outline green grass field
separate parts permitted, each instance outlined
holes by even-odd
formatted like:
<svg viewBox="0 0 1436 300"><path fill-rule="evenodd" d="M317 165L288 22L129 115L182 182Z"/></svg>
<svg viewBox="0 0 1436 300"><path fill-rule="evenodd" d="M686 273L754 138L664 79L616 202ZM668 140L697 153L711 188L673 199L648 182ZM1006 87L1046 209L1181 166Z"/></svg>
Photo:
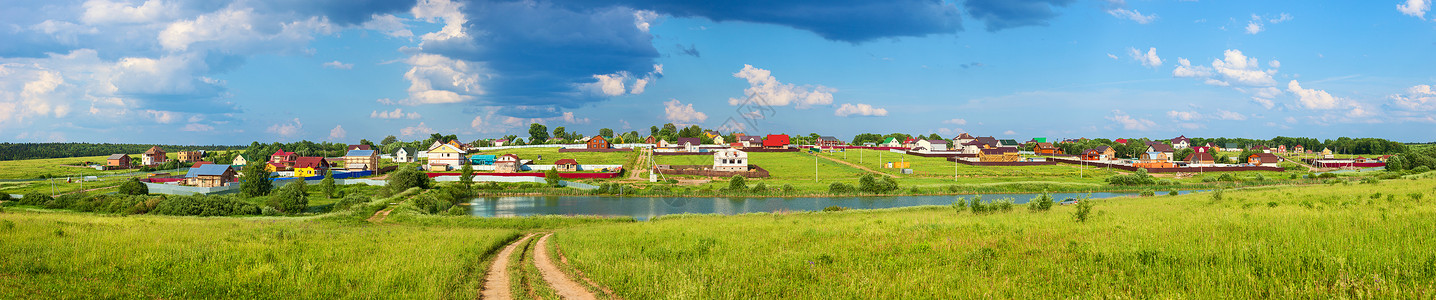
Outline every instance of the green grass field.
<svg viewBox="0 0 1436 300"><path fill-rule="evenodd" d="M572 263L594 279L629 299L680 298L994 298L1430 298L1436 281L1436 251L1429 246L1436 242L1436 206L1427 201L1436 194L1436 179L1390 180L1380 183L1226 191L1218 201L1210 193L1096 201L1095 216L1086 223L1074 222L1072 207L1057 207L1048 212L1029 212L1021 207L1012 212L978 215L942 207L847 212L674 217L639 223L572 228L559 231L555 238Z"/></svg>
<svg viewBox="0 0 1436 300"><path fill-rule="evenodd" d="M637 155L635 152L572 152L562 153L558 152L558 148L516 148L510 149L485 151L478 153L470 153L470 155L480 154L493 155L516 154L522 159L528 160L537 159L539 155L543 155L543 160L533 162L536 164L551 164L560 159L569 158L574 159L581 164L604 164L623 165L627 168L631 159Z"/></svg>
<svg viewBox="0 0 1436 300"><path fill-rule="evenodd" d="M108 217L84 214L0 212L0 251L6 259L0 261L0 298L14 299L33 298L287 298L295 299L348 298L475 298L485 270L480 264L490 252L518 234L515 230L445 227L352 225L280 218L210 218L146 216Z"/></svg>

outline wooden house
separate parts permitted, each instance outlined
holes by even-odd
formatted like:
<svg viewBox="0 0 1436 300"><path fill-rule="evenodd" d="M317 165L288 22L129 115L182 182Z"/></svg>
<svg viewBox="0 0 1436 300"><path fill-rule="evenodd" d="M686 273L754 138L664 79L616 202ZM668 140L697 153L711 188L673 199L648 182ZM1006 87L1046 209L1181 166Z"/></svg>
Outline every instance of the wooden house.
<svg viewBox="0 0 1436 300"><path fill-rule="evenodd" d="M1166 153L1160 152L1147 152L1140 155L1139 162L1133 163L1133 167L1142 168L1169 168L1176 167L1174 163L1170 162L1169 157Z"/></svg>
<svg viewBox="0 0 1436 300"><path fill-rule="evenodd" d="M432 148L427 152L428 156L428 164L426 167L430 170L446 171L462 167L463 160L465 159L466 153L464 149L452 144L441 144L436 147Z"/></svg>
<svg viewBox="0 0 1436 300"><path fill-rule="evenodd" d="M199 151L181 151L177 153L177 160L180 162L195 162L203 160L203 152Z"/></svg>
<svg viewBox="0 0 1436 300"><path fill-rule="evenodd" d="M748 154L744 151L733 149L725 149L714 152L714 160L713 171L724 171L745 172L749 170L748 163Z"/></svg>
<svg viewBox="0 0 1436 300"><path fill-rule="evenodd" d="M1060 153L1060 150L1051 143L1038 142L1034 148L1034 152L1039 155L1056 155Z"/></svg>
<svg viewBox="0 0 1436 300"><path fill-rule="evenodd" d="M704 133L706 139L711 139L718 136L721 136L722 134L716 131L712 130L705 130Z"/></svg>
<svg viewBox="0 0 1436 300"><path fill-rule="evenodd" d="M1323 158L1334 158L1334 154L1333 151L1328 148L1323 148L1320 153Z"/></svg>
<svg viewBox="0 0 1436 300"><path fill-rule="evenodd" d="M656 139L654 136L650 135L644 139L644 143L649 144L656 144Z"/></svg>
<svg viewBox="0 0 1436 300"><path fill-rule="evenodd" d="M379 167L379 160L378 151L374 150L349 150L343 158L345 169L353 171L354 170L358 170L377 171Z"/></svg>
<svg viewBox="0 0 1436 300"><path fill-rule="evenodd" d="M1021 156L1018 152L1018 149L1014 147L1002 147L1000 148L982 149L978 157L979 161L984 162L1016 162L1021 160Z"/></svg>
<svg viewBox="0 0 1436 300"><path fill-rule="evenodd" d="M202 187L216 187L225 186L234 182L237 176L237 172L230 165L208 164L190 168L185 177L184 183L187 185Z"/></svg>
<svg viewBox="0 0 1436 300"><path fill-rule="evenodd" d="M1163 143L1155 143L1148 146L1145 152L1158 152L1165 153L1165 155L1168 159L1172 159L1175 153L1175 149L1171 146Z"/></svg>
<svg viewBox="0 0 1436 300"><path fill-rule="evenodd" d="M725 143L725 139L724 137L720 135L721 136L716 136L711 138L713 144L718 145L723 145L727 143Z"/></svg>
<svg viewBox="0 0 1436 300"><path fill-rule="evenodd" d="M1278 156L1268 153L1256 153L1247 157L1247 163L1253 165L1257 166L1268 165L1275 165L1279 164L1281 160Z"/></svg>
<svg viewBox="0 0 1436 300"><path fill-rule="evenodd" d="M167 160L166 152L157 146L153 146L144 152L141 156L142 165L151 166L165 163L168 159Z"/></svg>
<svg viewBox="0 0 1436 300"><path fill-rule="evenodd" d="M762 147L772 149L785 148L791 143L788 135L782 134L769 134L764 138Z"/></svg>
<svg viewBox="0 0 1436 300"><path fill-rule="evenodd" d="M1279 145L1277 148L1276 152L1279 153L1286 153L1288 149L1286 145Z"/></svg>
<svg viewBox="0 0 1436 300"><path fill-rule="evenodd" d="M127 154L111 154L107 159L106 165L111 168L124 169L131 168L132 164L131 159Z"/></svg>
<svg viewBox="0 0 1436 300"><path fill-rule="evenodd" d="M323 157L299 157L295 162L293 167L294 171L294 177L308 177L323 176L330 168L330 163Z"/></svg>
<svg viewBox="0 0 1436 300"><path fill-rule="evenodd" d="M245 166L249 164L253 160L248 156L244 154L236 155L232 161L231 165L236 166Z"/></svg>
<svg viewBox="0 0 1436 300"><path fill-rule="evenodd" d="M822 147L829 147L843 145L844 143L840 140L835 137L831 136L820 136L817 141L816 145Z"/></svg>
<svg viewBox="0 0 1436 300"><path fill-rule="evenodd" d="M359 150L374 150L370 145L364 144L357 144L353 145L349 145L346 147L346 151Z"/></svg>
<svg viewBox="0 0 1436 300"><path fill-rule="evenodd" d="M895 137L888 137L887 139L882 142L879 146L884 147L902 147L902 143Z"/></svg>
<svg viewBox="0 0 1436 300"><path fill-rule="evenodd" d="M741 143L743 147L747 148L748 147L762 147L763 143L763 138L760 136L744 136L742 137L738 137L738 143Z"/></svg>
<svg viewBox="0 0 1436 300"><path fill-rule="evenodd" d="M522 163L518 156L514 154L505 154L496 158L494 163L495 171L501 173L514 173L522 170Z"/></svg>
<svg viewBox="0 0 1436 300"><path fill-rule="evenodd" d="M1292 149L1294 150L1293 152L1299 153L1303 153L1307 150L1305 150L1303 145L1297 145Z"/></svg>
<svg viewBox="0 0 1436 300"><path fill-rule="evenodd" d="M673 145L683 148L683 151L690 152L698 152L699 147L702 145L702 139L698 138L677 138L675 143Z"/></svg>
<svg viewBox="0 0 1436 300"><path fill-rule="evenodd" d="M587 148L590 149L611 149L612 146L608 139L601 136L594 136L586 142Z"/></svg>
<svg viewBox="0 0 1436 300"><path fill-rule="evenodd" d="M564 171L569 172L578 171L579 163L574 159L567 158L563 159L560 159L555 162L555 169L559 171Z"/></svg>

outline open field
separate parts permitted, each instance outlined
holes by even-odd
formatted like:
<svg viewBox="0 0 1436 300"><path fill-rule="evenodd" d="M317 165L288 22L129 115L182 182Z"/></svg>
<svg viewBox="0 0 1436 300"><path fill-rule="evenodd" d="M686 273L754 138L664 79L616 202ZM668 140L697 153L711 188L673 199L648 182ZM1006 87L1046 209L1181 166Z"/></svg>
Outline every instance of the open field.
<svg viewBox="0 0 1436 300"><path fill-rule="evenodd" d="M577 160L581 164L602 164L625 165L625 168L629 168L630 158L637 156L636 152L574 152L560 153L558 148L514 148L516 149L493 150L476 153L470 153L469 155L483 154L490 155L516 154L522 159L530 160L537 159L539 155L543 155L543 161L534 161L534 164L551 164L560 159L569 158Z"/></svg>
<svg viewBox="0 0 1436 300"><path fill-rule="evenodd" d="M1390 180L1381 183L1226 191L1218 201L1210 193L1096 201L1095 214L1087 223L1074 222L1072 207L1059 206L1048 212L1029 212L1021 207L1012 212L978 215L943 207L848 212L674 217L639 223L560 229L555 240L578 269L627 298L959 298L966 297L1025 298L1106 297L1129 298L1292 298L1363 297L1430 298L1436 290L1436 251L1428 246L1436 242L1436 205L1427 201L1436 196L1436 179Z"/></svg>
<svg viewBox="0 0 1436 300"><path fill-rule="evenodd" d="M311 298L475 298L484 273L479 264L496 248L519 234L515 230L402 226L343 225L338 223L275 218L211 218L146 216L108 217L86 214L0 212L0 251L6 258L0 264L0 295L4 298Z"/></svg>
<svg viewBox="0 0 1436 300"><path fill-rule="evenodd" d="M105 164L107 156L95 156L91 157L78 157L0 161L0 179L26 179L37 178L47 174L55 176L85 176L119 174L137 172L139 170L125 170L99 171L92 168L73 166L68 165L83 162L91 162L101 164Z"/></svg>

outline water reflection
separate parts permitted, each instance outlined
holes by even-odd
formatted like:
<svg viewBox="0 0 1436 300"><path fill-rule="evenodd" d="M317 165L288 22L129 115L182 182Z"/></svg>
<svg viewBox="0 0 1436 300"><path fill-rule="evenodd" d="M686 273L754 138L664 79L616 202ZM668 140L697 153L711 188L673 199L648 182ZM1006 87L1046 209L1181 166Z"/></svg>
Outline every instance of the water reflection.
<svg viewBox="0 0 1436 300"><path fill-rule="evenodd" d="M723 214L728 215L759 212L792 211L818 211L830 206L836 206L854 209L874 209L931 205L949 205L959 198L972 199L975 195L955 196L848 197L759 198L729 197L620 197L574 196L485 197L471 200L471 215L481 217L498 217L544 215L583 215L628 216L641 220L672 214ZM1054 200L1059 202L1067 198L1106 198L1136 195L1138 193L1053 193ZM1034 199L1037 194L988 194L981 197L986 200L1009 198L1020 205ZM1192 191L1180 191L1184 194Z"/></svg>

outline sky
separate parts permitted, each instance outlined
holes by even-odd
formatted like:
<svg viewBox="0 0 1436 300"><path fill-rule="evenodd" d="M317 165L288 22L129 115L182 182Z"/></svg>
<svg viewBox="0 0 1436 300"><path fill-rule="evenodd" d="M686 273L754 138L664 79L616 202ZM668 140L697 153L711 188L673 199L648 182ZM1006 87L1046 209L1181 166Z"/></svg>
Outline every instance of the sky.
<svg viewBox="0 0 1436 300"><path fill-rule="evenodd" d="M408 1L366 0L137 0L39 1L0 0L0 141L213 144L309 140L353 143L393 135L405 140L421 140L433 133L456 134L463 140L527 134L530 122L593 136L602 128L647 135L649 126L671 123L750 133L823 134L847 139L858 133L971 134L1014 139L1100 137L1376 137L1408 142L1431 142L1436 121L1436 15L1429 0L1367 1L1055 0L908 0L678 1L656 0L430 0Z"/></svg>

